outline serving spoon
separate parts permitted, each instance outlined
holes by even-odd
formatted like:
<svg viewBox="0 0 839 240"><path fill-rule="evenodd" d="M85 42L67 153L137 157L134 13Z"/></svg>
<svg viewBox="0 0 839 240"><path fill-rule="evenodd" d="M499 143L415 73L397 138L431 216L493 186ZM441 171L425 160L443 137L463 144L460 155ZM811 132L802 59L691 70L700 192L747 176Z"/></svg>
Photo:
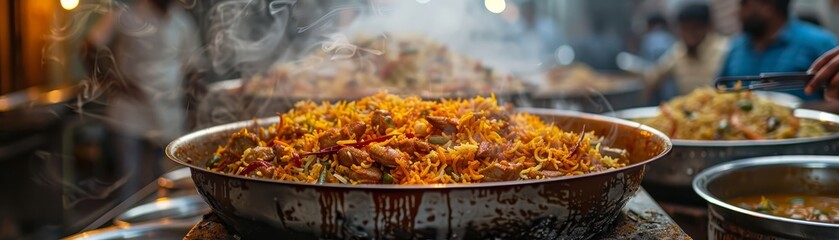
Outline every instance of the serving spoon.
<svg viewBox="0 0 839 240"><path fill-rule="evenodd" d="M721 92L737 92L746 91L765 90L769 91L774 90L781 90L804 89L813 78L814 74L799 72L781 72L779 73L763 73L757 76L740 76L720 77L716 79L714 85L717 90Z"/></svg>

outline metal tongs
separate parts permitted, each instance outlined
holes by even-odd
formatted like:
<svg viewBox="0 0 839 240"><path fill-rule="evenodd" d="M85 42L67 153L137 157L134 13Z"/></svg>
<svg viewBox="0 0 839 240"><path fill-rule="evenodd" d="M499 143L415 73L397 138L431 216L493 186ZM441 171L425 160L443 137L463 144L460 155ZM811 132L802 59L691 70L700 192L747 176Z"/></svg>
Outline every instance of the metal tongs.
<svg viewBox="0 0 839 240"><path fill-rule="evenodd" d="M769 90L781 90L804 89L813 78L814 74L799 72L793 72L791 73L763 73L758 76L744 76L722 77L716 79L714 85L717 90L721 92L738 92L742 91Z"/></svg>

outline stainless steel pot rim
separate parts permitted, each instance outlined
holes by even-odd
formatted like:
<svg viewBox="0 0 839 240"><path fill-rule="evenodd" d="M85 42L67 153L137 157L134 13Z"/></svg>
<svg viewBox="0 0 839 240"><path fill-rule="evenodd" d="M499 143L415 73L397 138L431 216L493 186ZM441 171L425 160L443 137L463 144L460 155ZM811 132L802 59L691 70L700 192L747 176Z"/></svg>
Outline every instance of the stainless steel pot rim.
<svg viewBox="0 0 839 240"><path fill-rule="evenodd" d="M797 166L807 168L825 168L832 167L839 168L839 156L799 155L786 155L782 156L776 156L749 158L720 164L704 170L695 177L692 184L694 190L698 195L709 203L726 209L744 214L766 219L783 222L813 226L835 228L839 229L839 224L835 224L819 222L799 220L750 211L730 204L713 196L707 188L707 184L714 179L725 174L742 169L784 165L787 166Z"/></svg>
<svg viewBox="0 0 839 240"><path fill-rule="evenodd" d="M631 82L634 84L623 84L619 87L612 88L602 91L591 88L577 89L569 89L567 90L563 89L538 92L538 90L533 92L533 98L539 100L543 100L572 98L576 98L590 96L601 95L603 96L620 94L643 90L644 86L639 79L629 79L625 80L618 80L623 81Z"/></svg>
<svg viewBox="0 0 839 240"><path fill-rule="evenodd" d="M117 237L128 235L139 235L160 230L190 230L195 224L195 222L187 221L169 221L167 222L159 222L136 224L128 226L116 226L98 229L93 230L76 234L61 239L120 239Z"/></svg>
<svg viewBox="0 0 839 240"><path fill-rule="evenodd" d="M673 146L666 135L651 127L630 121L606 116L570 111L550 109L528 108L517 108L517 112L584 118L608 121L646 131L664 140L664 149L658 155L640 162L616 169L580 175L546 179L538 179L480 183L472 183L409 185L367 184L359 184L355 185L328 183L321 184L285 181L280 181L271 179L247 177L238 175L211 171L205 168L188 163L176 156L174 151L180 146L188 144L191 140L207 134L242 128L262 124L270 124L278 121L277 117L271 117L225 124L196 131L183 136L173 141L166 147L165 152L168 158L181 165L188 167L194 171L198 171L210 174L217 174L246 181L264 182L274 184L296 185L301 187L330 188L395 190L438 189L485 188L504 186L519 186L598 176L637 168L661 158L669 153Z"/></svg>
<svg viewBox="0 0 839 240"><path fill-rule="evenodd" d="M140 223L133 220L136 217L151 213L170 209L187 208L194 208L195 217L199 217L209 211L210 208L199 195L188 195L165 199L165 203L158 201L151 202L137 206L117 216L114 220L115 225L122 226L131 226L129 225ZM175 219L166 217L147 221L145 222L164 222L175 221ZM162 207L161 204L165 204Z"/></svg>
<svg viewBox="0 0 839 240"><path fill-rule="evenodd" d="M158 180L158 186L165 188L175 188L175 182L181 181L187 179L191 178L191 173L188 167L182 167L177 169L173 170L162 175Z"/></svg>
<svg viewBox="0 0 839 240"><path fill-rule="evenodd" d="M745 147L790 145L813 142L829 140L839 139L839 132L835 132L825 136L805 138L779 139L757 140L696 140L670 139L673 145L679 147L683 146L688 147ZM795 109L794 113L796 117L821 121L839 124L839 115L820 111L805 109ZM628 117L634 118L651 117L655 116L640 113L658 113L658 107L643 107L617 111L607 115L626 119Z"/></svg>
<svg viewBox="0 0 839 240"><path fill-rule="evenodd" d="M190 176L190 172L188 168L184 167L183 168L179 168L171 171L161 176L161 178L164 178L171 181L175 181L187 178L191 177Z"/></svg>

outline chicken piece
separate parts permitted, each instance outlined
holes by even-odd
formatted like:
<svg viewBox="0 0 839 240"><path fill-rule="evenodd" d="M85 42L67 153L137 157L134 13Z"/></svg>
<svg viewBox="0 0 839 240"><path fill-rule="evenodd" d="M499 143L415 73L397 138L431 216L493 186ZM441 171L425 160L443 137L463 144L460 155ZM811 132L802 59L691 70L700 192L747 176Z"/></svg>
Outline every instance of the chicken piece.
<svg viewBox="0 0 839 240"><path fill-rule="evenodd" d="M373 163L373 161L370 157L368 153L363 150L352 147L347 147L340 149L337 153L337 159L340 165L349 167L353 165L357 165L361 166L363 162L364 163Z"/></svg>
<svg viewBox="0 0 839 240"><path fill-rule="evenodd" d="M493 157L496 155L497 151L497 146L489 142L485 141L480 144L476 153L476 157L480 159L484 159L488 158Z"/></svg>
<svg viewBox="0 0 839 240"><path fill-rule="evenodd" d="M278 161L274 164L278 164L281 158L284 156L292 155L294 153L293 149L289 149L287 150L288 145L284 143L280 142L276 144L275 144L271 147L275 156L275 160Z"/></svg>
<svg viewBox="0 0 839 240"><path fill-rule="evenodd" d="M362 168L364 167L354 167L338 166L336 170L339 174L341 174L345 176L351 180L355 181L360 184L376 184L381 183L382 179L382 171L375 167Z"/></svg>
<svg viewBox="0 0 839 240"><path fill-rule="evenodd" d="M508 181L518 179L523 166L518 163L512 164L506 161L501 161L492 164L478 171L484 176L483 180L487 182L504 181Z"/></svg>
<svg viewBox="0 0 839 240"><path fill-rule="evenodd" d="M424 118L435 128L447 134L451 134L457 132L457 126L459 123L459 119L455 118L442 117L438 116L428 116Z"/></svg>
<svg viewBox="0 0 839 240"><path fill-rule="evenodd" d="M374 111L371 117L371 125L376 132L380 135L386 135L388 127L389 128L395 127L394 126L393 120L391 115L388 111L384 110L378 110Z"/></svg>
<svg viewBox="0 0 839 240"><path fill-rule="evenodd" d="M348 139L354 139L359 140L363 136L367 129L367 125L363 122L353 122L355 123L348 124L343 130L341 134L347 138Z"/></svg>
<svg viewBox="0 0 839 240"><path fill-rule="evenodd" d="M498 161L507 160L508 158L502 153L507 149L508 149L511 144L507 143L500 145L489 142L482 142L479 147L476 153L476 158L481 159L486 159Z"/></svg>
<svg viewBox="0 0 839 240"><path fill-rule="evenodd" d="M319 145L321 149L330 147L335 146L337 145L337 141L341 140L342 137L338 130L333 129L329 129L321 135L318 139Z"/></svg>
<svg viewBox="0 0 839 240"><path fill-rule="evenodd" d="M405 153L411 154L416 152L421 153L427 153L434 149L429 143L418 139L410 138L412 139L406 139L398 142L396 147L401 151Z"/></svg>
<svg viewBox="0 0 839 240"><path fill-rule="evenodd" d="M395 149L380 145L371 145L366 147L371 159L380 164L387 167L395 167L399 166L399 163L407 161L407 155Z"/></svg>
<svg viewBox="0 0 839 240"><path fill-rule="evenodd" d="M260 146L252 148L245 150L245 151L242 157L242 161L249 164L255 161L264 161L269 163L274 162L275 156L274 151L269 147L263 147Z"/></svg>
<svg viewBox="0 0 839 240"><path fill-rule="evenodd" d="M232 135L225 147L226 150L236 155L241 156L246 149L258 146L258 139L256 135L247 131L247 129L243 129L240 131L232 134Z"/></svg>
<svg viewBox="0 0 839 240"><path fill-rule="evenodd" d="M321 135L318 140L321 148L326 148L338 145L337 142L340 140L344 140L353 138L359 140L364 133L366 132L367 124L360 122L355 122L357 123L350 124L339 130L333 128L328 130Z"/></svg>

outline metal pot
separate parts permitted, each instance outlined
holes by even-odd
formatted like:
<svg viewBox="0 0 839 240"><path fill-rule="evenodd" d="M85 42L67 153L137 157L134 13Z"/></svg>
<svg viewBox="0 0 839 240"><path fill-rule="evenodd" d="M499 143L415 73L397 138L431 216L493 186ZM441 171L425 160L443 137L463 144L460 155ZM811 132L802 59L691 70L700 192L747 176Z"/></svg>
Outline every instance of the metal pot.
<svg viewBox="0 0 839 240"><path fill-rule="evenodd" d="M199 221L201 216L210 212L209 206L197 195L188 195L174 198L161 198L149 203L144 204L133 208L117 216L114 220L114 224L118 226L129 226L133 224L148 222L166 222L178 220L190 221L194 223Z"/></svg>
<svg viewBox="0 0 839 240"><path fill-rule="evenodd" d="M345 238L374 239L475 239L498 238L555 239L585 239L593 237L614 221L620 210L638 189L648 163L665 155L672 148L668 138L657 130L629 121L595 115L553 110L528 109L524 111L536 114L568 131L579 131L584 128L603 136L612 136L609 146L626 149L630 155L630 165L623 168L585 175L550 179L470 184L422 185L369 185L315 184L259 179L208 171L204 166L217 146L225 143L230 134L242 128L275 123L278 119L274 118L240 122L218 126L188 134L172 142L166 149L167 156L174 161L190 168L199 192L225 223L247 238L266 236L282 236L290 239Z"/></svg>
<svg viewBox="0 0 839 240"><path fill-rule="evenodd" d="M65 240L85 239L86 240L105 240L128 239L157 239L155 240L182 239L186 235L196 222L179 222L162 222L134 225L127 227L123 227L117 226L93 230L66 237Z"/></svg>
<svg viewBox="0 0 839 240"><path fill-rule="evenodd" d="M811 138L781 139L756 141L752 140L719 141L703 140L690 140L672 139L673 147L673 152L659 161L652 163L650 170L644 180L646 189L658 200L664 200L692 204L705 204L702 200L695 196L691 188L691 182L695 174L710 166L738 159L774 155L831 155L839 152L839 132L835 129L839 123L839 116L824 112L802 109L797 109L793 111L797 118L817 120L831 125L832 134L826 136ZM635 119L653 117L659 114L659 107L645 107L616 112L614 116L625 119Z"/></svg>
<svg viewBox="0 0 839 240"><path fill-rule="evenodd" d="M614 83L610 89L600 92L593 89L566 89L540 90L533 93L532 101L533 107L559 109L580 111L594 113L603 113L612 111L644 106L644 83L637 77L625 74L619 74L599 73L608 77Z"/></svg>
<svg viewBox="0 0 839 240"><path fill-rule="evenodd" d="M839 224L807 221L781 217L747 210L727 203L727 199L773 193L812 195L839 195L839 157L833 156L775 156L740 160L715 166L699 173L693 182L693 188L697 194L707 201L709 214L708 235L710 239L839 239Z"/></svg>

